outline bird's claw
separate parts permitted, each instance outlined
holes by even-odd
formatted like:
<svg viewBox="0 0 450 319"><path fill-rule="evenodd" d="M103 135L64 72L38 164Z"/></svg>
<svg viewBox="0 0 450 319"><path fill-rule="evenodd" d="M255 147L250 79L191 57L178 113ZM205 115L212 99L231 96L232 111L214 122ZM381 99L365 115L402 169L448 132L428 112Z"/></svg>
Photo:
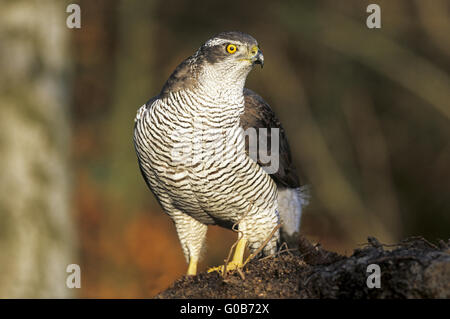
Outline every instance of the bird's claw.
<svg viewBox="0 0 450 319"><path fill-rule="evenodd" d="M232 261L227 264L209 268L207 271L209 273L214 272L218 272L218 273L223 275L224 273L225 267L226 265L226 270L227 272L236 270L241 268L244 266L243 263L237 263L233 261Z"/></svg>

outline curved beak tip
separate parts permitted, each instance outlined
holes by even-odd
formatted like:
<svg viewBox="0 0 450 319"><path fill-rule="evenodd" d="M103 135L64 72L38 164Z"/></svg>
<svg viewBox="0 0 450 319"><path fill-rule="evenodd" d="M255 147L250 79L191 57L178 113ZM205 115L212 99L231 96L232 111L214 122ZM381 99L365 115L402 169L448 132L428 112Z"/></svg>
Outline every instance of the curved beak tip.
<svg viewBox="0 0 450 319"><path fill-rule="evenodd" d="M258 50L257 54L254 56L253 61L254 64L259 64L263 69L264 63L264 57L261 50Z"/></svg>

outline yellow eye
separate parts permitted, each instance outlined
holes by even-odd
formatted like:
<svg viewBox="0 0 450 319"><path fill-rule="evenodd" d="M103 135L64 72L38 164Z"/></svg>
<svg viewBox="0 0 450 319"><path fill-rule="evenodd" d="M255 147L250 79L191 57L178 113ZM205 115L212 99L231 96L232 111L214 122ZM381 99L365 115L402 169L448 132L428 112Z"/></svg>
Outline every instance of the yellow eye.
<svg viewBox="0 0 450 319"><path fill-rule="evenodd" d="M228 44L226 48L226 51L231 54L234 54L237 50L237 49L236 45L232 44Z"/></svg>

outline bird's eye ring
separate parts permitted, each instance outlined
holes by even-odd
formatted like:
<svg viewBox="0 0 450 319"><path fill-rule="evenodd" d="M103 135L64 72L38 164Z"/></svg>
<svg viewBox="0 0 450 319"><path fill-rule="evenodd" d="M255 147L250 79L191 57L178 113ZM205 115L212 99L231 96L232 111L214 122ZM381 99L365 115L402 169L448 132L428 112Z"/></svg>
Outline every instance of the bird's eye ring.
<svg viewBox="0 0 450 319"><path fill-rule="evenodd" d="M233 44L228 44L226 48L226 51L230 54L234 54L237 50L237 46Z"/></svg>

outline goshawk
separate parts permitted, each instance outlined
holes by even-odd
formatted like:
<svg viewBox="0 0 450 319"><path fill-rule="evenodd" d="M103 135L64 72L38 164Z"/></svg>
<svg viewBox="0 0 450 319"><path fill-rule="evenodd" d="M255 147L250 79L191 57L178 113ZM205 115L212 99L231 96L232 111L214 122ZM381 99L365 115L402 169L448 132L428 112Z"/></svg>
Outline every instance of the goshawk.
<svg viewBox="0 0 450 319"><path fill-rule="evenodd" d="M275 253L280 241L280 231L273 232L281 222L281 238L292 238L299 231L302 208L306 203L292 160L284 130L270 107L260 96L244 87L247 76L255 64L263 66L264 58L256 40L249 35L239 32L223 32L206 41L196 52L181 63L170 76L159 94L151 99L138 110L134 130L134 143L141 172L148 186L157 198L163 209L173 219L186 260L189 264L187 273L194 276L204 243L208 225L217 225L229 228L234 226L240 237L233 258L227 269L241 267L246 246L253 252L262 246L266 239L270 238L261 251L262 256ZM270 164L266 161L268 156L271 160Z"/></svg>

